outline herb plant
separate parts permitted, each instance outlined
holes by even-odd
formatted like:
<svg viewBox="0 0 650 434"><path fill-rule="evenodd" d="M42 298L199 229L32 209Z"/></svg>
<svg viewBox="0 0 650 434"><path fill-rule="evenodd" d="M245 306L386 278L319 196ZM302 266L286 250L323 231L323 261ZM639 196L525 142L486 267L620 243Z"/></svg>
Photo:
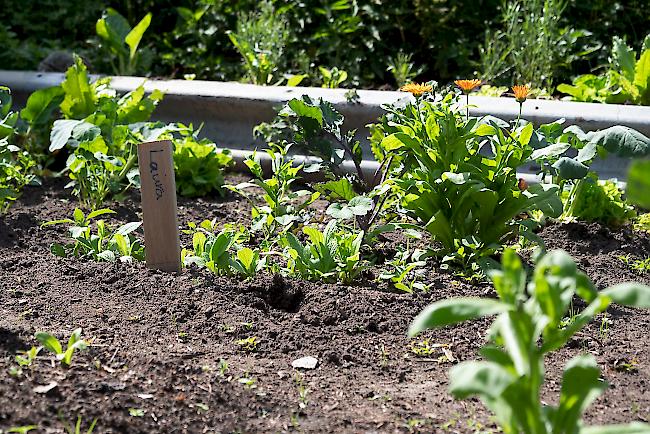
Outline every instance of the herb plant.
<svg viewBox="0 0 650 434"><path fill-rule="evenodd" d="M495 252L499 251L506 242L520 235L529 236L528 231L517 223L516 218L519 214L538 209L550 216L559 216L562 208L557 186L540 184L521 188L516 170L528 160L533 151L529 144L533 131L533 124L510 125L495 118L477 119L468 117L459 111L456 97L452 93L438 98L418 97L414 103L408 103L404 106L386 106L388 113L375 128L375 135L379 130L383 138L375 146L375 153L394 162L395 182L403 191L402 205L424 228L441 247L436 253L444 255L444 259L466 265L475 264Z"/></svg>
<svg viewBox="0 0 650 434"><path fill-rule="evenodd" d="M242 14L239 16L236 30L228 32L229 38L244 60L244 64L248 79L252 84L267 85L282 81L281 75L285 50L290 34L286 19L278 12L274 10L273 5L270 1L262 1L257 13Z"/></svg>
<svg viewBox="0 0 650 434"><path fill-rule="evenodd" d="M355 138L356 130L347 131L342 130L344 118L331 103L321 100L313 101L306 95L300 99L292 99L279 111L278 116L272 124L262 124L256 128L257 133L263 135L268 143L285 141L310 156L317 158L321 161L308 167L306 171L323 170L329 180L314 187L332 202L327 213L342 220L354 218L355 225L364 232L367 243L380 233L394 229L394 225L390 225L387 210L397 202L397 194L391 183L387 178L391 159L385 161L372 177L367 177L361 166L363 155L360 142ZM348 163L353 167L352 173L347 173L342 166Z"/></svg>
<svg viewBox="0 0 650 434"><path fill-rule="evenodd" d="M144 34L149 27L152 17L152 13L147 13L133 29L126 19L114 9L108 8L100 19L96 22L96 32L100 39L102 48L116 59L117 57L117 64L112 58L110 62L114 73L118 75L133 75L139 71L145 71L151 63L152 58L151 53L145 54L138 48Z"/></svg>
<svg viewBox="0 0 650 434"><path fill-rule="evenodd" d="M193 132L191 128L182 128L176 133L181 136L173 139L174 149L174 170L177 189L180 195L188 197L195 197L204 196L215 191L219 196L224 194L223 188L224 180L223 171L232 164L232 158L228 150L219 150L214 143L207 139L197 139L198 132Z"/></svg>
<svg viewBox="0 0 650 434"><path fill-rule="evenodd" d="M304 245L292 232L287 232L282 241L288 251L288 262L287 267L289 274L296 275L309 280L335 281L339 280L345 283L349 283L356 279L365 268L361 255L361 246L363 239L363 231L356 233L339 229L335 220L331 220L326 226L323 232L312 226L303 227L303 233L307 236L309 241Z"/></svg>
<svg viewBox="0 0 650 434"><path fill-rule="evenodd" d="M622 104L627 103L642 105L650 105L650 33L644 39L639 57L620 37L614 37L610 59L610 64L606 72L600 75L586 74L575 78L572 85L562 84L557 87L558 91L570 95L571 99L578 101Z"/></svg>
<svg viewBox="0 0 650 434"><path fill-rule="evenodd" d="M123 262L135 260L144 261L144 246L132 233L141 226L141 222L133 222L127 223L113 230L101 220L95 221L97 232L93 233L91 223L96 217L107 214L115 214L113 210L105 209L95 210L86 216L78 207L73 214L73 218L45 222L42 227L59 224L69 224L69 231L73 242L66 245L55 243L51 245L51 252L57 256L64 257L87 257L97 261L114 261L118 259Z"/></svg>
<svg viewBox="0 0 650 434"><path fill-rule="evenodd" d="M498 300L482 298L454 298L433 303L415 318L408 331L412 336L426 329L442 327L485 316L497 316L488 332L489 343L480 350L484 360L462 362L450 370L450 391L456 397L462 399L477 395L493 413L504 433L554 434L565 433L640 433L650 431L650 425L636 423L625 425L594 427L585 427L581 419L583 412L606 389L606 383L600 379L600 371L592 355L579 355L570 360L565 367L561 385L559 404L555 406L541 403L540 391L544 383L544 361L545 355L562 347L596 315L605 311L612 302L624 305L650 309L650 287L634 283L621 284L598 291L584 273L580 272L569 255L561 251L552 251L539 260L528 284L521 262L513 250L507 249L502 256L502 270L492 270L489 274L498 295ZM587 305L569 324L561 325L575 297L582 299Z"/></svg>
<svg viewBox="0 0 650 434"><path fill-rule="evenodd" d="M280 145L269 143L266 153L271 158L271 177L267 179L261 164L255 154L245 160L245 163L255 177L254 182L246 182L227 187L240 194L252 204L252 232L262 231L267 240L277 233L284 232L296 224L307 220L307 207L320 196L320 192L311 192L307 190L292 190L292 184L299 180L299 172L303 169L303 165L295 166L293 160L287 156L291 145L284 144ZM246 190L252 187L260 187L263 191L263 200L265 205L259 206Z"/></svg>
<svg viewBox="0 0 650 434"><path fill-rule="evenodd" d="M73 331L68 341L67 348L63 349L61 342L52 335L46 332L37 332L35 337L45 349L53 353L63 366L70 367L74 353L77 350L81 351L86 349L89 343L81 338L82 329L78 328Z"/></svg>
<svg viewBox="0 0 650 434"><path fill-rule="evenodd" d="M155 91L147 97L142 86L119 98L109 86L110 79L104 78L91 83L85 65L78 57L75 64L66 73L66 78L60 86L66 94L60 106L64 119L55 121L51 134L50 152L56 152L66 147L71 151L66 163L66 171L71 180L68 186L73 188L73 193L84 203L94 208L99 207L108 196L123 194L132 186L138 185L139 175L137 168L137 143L154 140L169 131L169 127L158 124L150 124L146 123L162 96L161 92Z"/></svg>
<svg viewBox="0 0 650 434"><path fill-rule="evenodd" d="M535 132L530 143L535 149L529 159L539 164L539 171L544 178L560 186L564 203L564 217L584 217L589 220L596 220L609 224L623 223L627 219L633 216L633 212L622 201L621 191L614 184L596 181L597 177L590 168L594 160L612 154L622 158L637 158L650 155L650 139L634 129L622 126L615 126L602 130L585 133L577 126L563 127L564 119L552 123L542 125ZM594 200L598 200L598 207L595 206Z"/></svg>

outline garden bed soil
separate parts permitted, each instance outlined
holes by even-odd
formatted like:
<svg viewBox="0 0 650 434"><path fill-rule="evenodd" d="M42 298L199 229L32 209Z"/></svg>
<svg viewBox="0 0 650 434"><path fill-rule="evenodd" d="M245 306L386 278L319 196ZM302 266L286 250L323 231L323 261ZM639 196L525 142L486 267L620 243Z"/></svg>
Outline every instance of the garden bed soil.
<svg viewBox="0 0 650 434"><path fill-rule="evenodd" d="M431 267L427 277L429 293L394 293L368 276L354 286L316 283L265 275L246 282L239 278L219 278L204 270L187 269L177 275L148 270L142 263L98 263L54 257L49 251L50 243L67 241L64 227L40 228L42 221L69 217L76 204L58 182L42 188L31 187L0 221L0 432L16 426L38 425L32 433L63 432L63 421L74 422L80 415L83 428L97 417L96 433L226 433L313 432L324 433L421 432L488 432L496 428L491 417L478 400L456 401L447 393L447 371L455 362L475 358L490 320L481 320L424 334L417 339L406 338L406 330L413 317L430 302L451 296L494 296L488 283L473 283ZM562 365L570 358L585 351L595 355L610 386L585 415L589 423L650 421L650 312L614 306L606 313L611 322L606 332L601 331L601 316L564 348L548 358L548 384L542 396L546 402L557 402ZM599 288L633 279L650 285L650 276L631 271L618 257L625 254L637 259L650 256L649 236L626 228L613 231L594 224L552 224L540 232L549 249L563 248L573 255ZM92 343L88 350L75 354L71 369L62 368L44 351L19 378L8 374L16 353L36 345L35 331L48 331L65 340L77 326ZM179 200L180 222L217 218L225 222L249 222L250 208L245 202L231 196L223 199ZM118 212L115 223L138 220L141 213L136 195L122 203L108 204ZM319 359L314 370L295 370L290 363L306 355ZM243 351L236 341L253 336L259 341L255 352ZM418 357L411 349L427 338L431 354ZM45 394L37 387L57 384Z"/></svg>

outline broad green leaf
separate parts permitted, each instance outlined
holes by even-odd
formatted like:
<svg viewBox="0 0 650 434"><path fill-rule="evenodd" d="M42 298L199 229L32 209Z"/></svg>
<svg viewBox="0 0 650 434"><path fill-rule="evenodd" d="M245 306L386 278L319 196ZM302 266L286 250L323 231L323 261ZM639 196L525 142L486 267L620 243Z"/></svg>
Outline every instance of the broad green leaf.
<svg viewBox="0 0 650 434"><path fill-rule="evenodd" d="M564 179L580 179L585 177L589 171L589 167L578 161L574 159L567 157L562 157L551 166L558 171L559 176Z"/></svg>
<svg viewBox="0 0 650 434"><path fill-rule="evenodd" d="M237 251L237 257L243 265L247 271L250 271L253 263L255 259L255 253L252 249L248 248L243 248Z"/></svg>
<svg viewBox="0 0 650 434"><path fill-rule="evenodd" d="M301 117L305 117L313 119L321 126L323 125L323 113L319 107L311 106L301 100L297 99L293 99L287 104L294 112L297 116Z"/></svg>
<svg viewBox="0 0 650 434"><path fill-rule="evenodd" d="M463 362L451 368L450 373L450 383L449 390L456 398L461 399L474 395L485 396L492 398L498 398L508 386L516 380L515 376L510 373L504 368L493 362L484 362L470 361L468 362Z"/></svg>
<svg viewBox="0 0 650 434"><path fill-rule="evenodd" d="M626 192L628 201L646 209L650 209L650 160L637 160L631 163L628 175Z"/></svg>
<svg viewBox="0 0 650 434"><path fill-rule="evenodd" d="M650 287L639 283L624 283L608 287L600 293L607 296L614 302L621 305L643 308L650 308Z"/></svg>
<svg viewBox="0 0 650 434"><path fill-rule="evenodd" d="M408 146L416 140L404 133L394 133L385 137L381 142L380 147L389 152L406 147L410 148L413 146Z"/></svg>
<svg viewBox="0 0 650 434"><path fill-rule="evenodd" d="M54 243L50 245L50 252L56 256L63 257L63 258L67 257L66 251L64 246L60 244L56 243Z"/></svg>
<svg viewBox="0 0 650 434"><path fill-rule="evenodd" d="M650 138L631 128L625 126L617 125L598 132L589 133L590 141L602 146L609 152L625 158L650 156Z"/></svg>
<svg viewBox="0 0 650 434"><path fill-rule="evenodd" d="M61 86L65 93L64 99L60 105L61 111L67 119L82 119L92 114L96 109L96 97L94 89L91 87L86 66L78 56L75 60L75 64L66 71L66 77Z"/></svg>
<svg viewBox="0 0 650 434"><path fill-rule="evenodd" d="M130 253L128 243L125 236L121 234L114 234L112 238L112 240L115 244L120 255L121 256L129 256Z"/></svg>
<svg viewBox="0 0 650 434"><path fill-rule="evenodd" d="M650 50L646 50L641 56L639 60L636 65L634 79L634 83L639 89L642 94L644 92L650 88Z"/></svg>
<svg viewBox="0 0 650 434"><path fill-rule="evenodd" d="M143 35L148 28L151 22L152 14L148 13L126 36L124 40L130 49L130 59L134 58L137 51L138 46L141 40Z"/></svg>
<svg viewBox="0 0 650 434"><path fill-rule="evenodd" d="M552 432L558 434L575 432L579 425L583 413L586 409L607 387L606 383L600 380L600 370L593 356L589 355L583 355L572 358L567 364L564 370L561 389L559 406L552 419Z"/></svg>
<svg viewBox="0 0 650 434"><path fill-rule="evenodd" d="M85 216L82 210L78 208L75 208L73 215L74 221L79 224L83 224L86 220Z"/></svg>
<svg viewBox="0 0 650 434"><path fill-rule="evenodd" d="M497 131L496 129L493 125L482 123L483 124L479 124L475 131L475 134L479 136L490 136L495 135Z"/></svg>
<svg viewBox="0 0 650 434"><path fill-rule="evenodd" d="M109 214L116 214L116 212L109 209L104 208L104 209L95 210L88 214L87 218L85 219L90 220L99 216Z"/></svg>
<svg viewBox="0 0 650 434"><path fill-rule="evenodd" d="M121 226L116 230L115 234L120 234L125 236L129 234L139 228L142 224L142 222L130 222Z"/></svg>
<svg viewBox="0 0 650 434"><path fill-rule="evenodd" d="M626 44L624 40L617 36L613 37L612 56L612 60L626 78L631 81L634 79L635 66L636 62L636 56L633 49Z"/></svg>
<svg viewBox="0 0 650 434"><path fill-rule="evenodd" d="M52 335L46 332L36 332L35 337L40 343L43 347L57 355L61 354L63 351L60 342Z"/></svg>
<svg viewBox="0 0 650 434"><path fill-rule="evenodd" d="M32 125L36 126L48 124L51 120L54 111L57 110L64 98L64 92L60 85L52 87L37 90L30 95L27 101L25 108L21 110L20 117Z"/></svg>
<svg viewBox="0 0 650 434"><path fill-rule="evenodd" d="M528 123L523 128L519 136L519 137L518 141L523 145L528 145L531 139L534 129L534 128L532 123Z"/></svg>
<svg viewBox="0 0 650 434"><path fill-rule="evenodd" d="M73 129L78 125L84 122L80 120L55 120L50 136L50 142L49 151L52 152L63 148L67 144L71 137Z"/></svg>
<svg viewBox="0 0 650 434"><path fill-rule="evenodd" d="M348 178L342 178L334 181L330 181L316 185L315 189L321 192L331 200L338 200L340 199L348 201L352 200L357 195L354 190L352 184Z"/></svg>
<svg viewBox="0 0 650 434"><path fill-rule="evenodd" d="M530 160L547 159L561 155L569 149L571 145L568 143L555 143L540 149L535 150L530 156Z"/></svg>
<svg viewBox="0 0 650 434"><path fill-rule="evenodd" d="M551 184L543 184L533 184L529 185L528 189L523 192L523 195L529 199L530 203L529 209L537 209L543 212L547 216L557 218L563 213L563 204L559 194L559 187Z"/></svg>
<svg viewBox="0 0 650 434"><path fill-rule="evenodd" d="M127 54L126 48L124 45L125 39L131 30L129 23L124 17L112 8L108 8L102 17L96 22L96 32L109 46L114 53L119 54Z"/></svg>
<svg viewBox="0 0 650 434"><path fill-rule="evenodd" d="M295 75L290 75L287 79L287 86L292 87L298 86L305 78L309 77L309 75L307 74L293 74Z"/></svg>
<svg viewBox="0 0 650 434"><path fill-rule="evenodd" d="M408 333L411 337L424 330L432 328L436 328L486 316L495 315L507 311L512 308L507 304L497 300L480 298L455 298L436 302L430 305L426 308L414 319L409 328Z"/></svg>

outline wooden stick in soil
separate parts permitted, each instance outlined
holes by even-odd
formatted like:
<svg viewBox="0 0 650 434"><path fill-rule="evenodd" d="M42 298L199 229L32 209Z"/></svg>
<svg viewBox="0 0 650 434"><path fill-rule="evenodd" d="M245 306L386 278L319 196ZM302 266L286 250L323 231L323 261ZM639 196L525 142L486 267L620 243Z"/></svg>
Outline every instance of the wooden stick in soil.
<svg viewBox="0 0 650 434"><path fill-rule="evenodd" d="M143 143L138 146L138 157L140 170L141 188L141 199L146 252L146 264L148 268L157 269L169 272L180 272L180 242L177 218L177 201L172 152L173 148L171 140Z"/></svg>

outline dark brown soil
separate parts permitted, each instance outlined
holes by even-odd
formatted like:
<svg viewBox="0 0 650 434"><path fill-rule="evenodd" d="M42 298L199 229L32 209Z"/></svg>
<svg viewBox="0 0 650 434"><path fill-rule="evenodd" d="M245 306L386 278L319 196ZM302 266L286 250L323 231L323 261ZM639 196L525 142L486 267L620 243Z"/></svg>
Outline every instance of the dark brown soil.
<svg viewBox="0 0 650 434"><path fill-rule="evenodd" d="M477 321L429 333L413 341L404 335L412 318L431 301L453 296L492 296L489 284L473 284L431 268L429 275L430 293L394 294L368 279L354 286L313 283L263 275L250 282L215 277L205 270L186 270L176 276L148 270L142 264L96 263L54 257L49 251L49 243L65 241L65 228L38 228L42 221L68 217L76 205L59 184L43 188L30 188L6 216L0 216L0 432L16 426L38 425L36 432L63 432L63 421L74 423L79 415L85 427L97 417L96 433L367 432L495 432L490 415L477 400L456 401L446 392L449 363L442 349L449 350L456 360L475 359L489 321ZM542 397L549 403L557 400L562 365L571 357L585 351L595 355L611 388L587 412L588 423L608 423L650 420L650 312L612 306L607 314L612 323L606 333L600 331L600 317L567 347L548 359L549 386ZM626 229L611 231L594 224L553 224L540 232L548 247L568 250L599 287L630 280L650 283L650 276L630 270L618 257L625 254L637 259L650 256L650 240L646 235ZM9 375L16 353L38 344L33 333L44 330L66 339L77 326L92 343L88 350L76 354L70 369L59 366L45 351L19 378ZM225 221L249 222L249 207L243 202L230 198L215 200L180 200L181 222L216 218ZM139 205L136 198L112 206L118 213L117 221L138 220ZM290 362L304 356L315 356L319 363L315 370L294 370ZM415 356L412 347L427 338L433 352L427 356ZM236 341L255 336L259 342L254 352L244 351ZM35 393L36 386L57 383L48 393Z"/></svg>

